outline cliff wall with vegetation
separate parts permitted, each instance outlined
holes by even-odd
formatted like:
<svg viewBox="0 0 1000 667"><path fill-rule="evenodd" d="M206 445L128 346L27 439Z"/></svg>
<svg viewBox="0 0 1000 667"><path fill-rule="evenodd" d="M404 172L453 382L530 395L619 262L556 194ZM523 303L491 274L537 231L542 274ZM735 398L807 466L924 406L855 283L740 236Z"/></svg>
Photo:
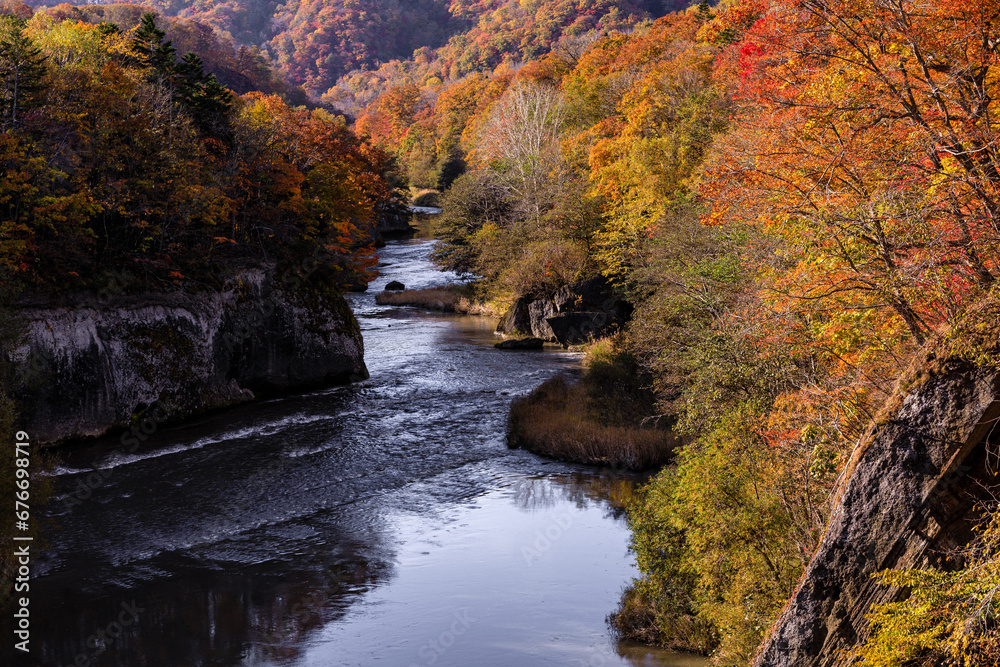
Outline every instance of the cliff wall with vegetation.
<svg viewBox="0 0 1000 667"><path fill-rule="evenodd" d="M103 434L113 429L129 427L148 407L157 404L162 419L175 420L211 409L245 402L257 396L367 378L360 329L341 295L291 291L275 284L263 270L246 271L219 291L192 294L181 292L118 298L107 303L64 307L30 307L20 312L27 321L27 336L14 354L21 370L16 396L21 409L20 426L45 443Z"/></svg>
<svg viewBox="0 0 1000 667"><path fill-rule="evenodd" d="M903 393L856 457L856 465L833 511L829 526L800 584L754 663L760 667L813 667L851 664L854 650L870 636L869 616L877 606L902 600L908 597L907 589L885 585L872 575L887 570L954 569L955 557L975 536L974 527L983 517L979 512L995 476L988 457L995 444L994 428L1000 413L997 368L980 368L963 361L951 360L917 376L914 386Z"/></svg>

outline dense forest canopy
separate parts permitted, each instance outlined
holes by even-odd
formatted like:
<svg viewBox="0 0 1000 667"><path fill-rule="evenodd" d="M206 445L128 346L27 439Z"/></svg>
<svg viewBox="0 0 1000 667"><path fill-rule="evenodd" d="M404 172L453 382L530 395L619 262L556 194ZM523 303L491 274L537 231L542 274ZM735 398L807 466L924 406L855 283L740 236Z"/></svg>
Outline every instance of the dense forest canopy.
<svg viewBox="0 0 1000 667"><path fill-rule="evenodd" d="M355 283L371 263L373 229L379 219L404 205L392 157L356 137L343 120L324 111L291 107L277 94L255 91L240 96L225 87L194 53L180 54L152 14L141 15L134 27L124 28L110 21L90 22L38 13L26 20L15 15L0 16L0 165L6 177L0 183L0 262L7 282L30 286L32 293L102 286L113 276L118 287L158 287L181 281L215 285L227 272L249 264L295 268L307 261L321 269L331 285ZM95 14L99 18L124 18L114 12Z"/></svg>

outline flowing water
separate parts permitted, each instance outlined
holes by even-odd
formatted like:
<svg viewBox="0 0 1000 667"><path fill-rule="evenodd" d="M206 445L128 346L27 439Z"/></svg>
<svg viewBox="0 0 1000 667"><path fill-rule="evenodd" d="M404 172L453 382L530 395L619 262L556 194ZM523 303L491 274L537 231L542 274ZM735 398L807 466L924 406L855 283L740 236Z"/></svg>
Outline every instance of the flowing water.
<svg viewBox="0 0 1000 667"><path fill-rule="evenodd" d="M608 500L609 490L623 479L610 472L546 461L526 452L508 450L503 439L509 401L557 373L579 367L579 355L560 351L520 352L494 350L491 320L376 306L373 295L392 279L417 289L458 279L434 270L427 258L431 242L416 240L391 243L382 253L381 276L367 293L348 296L363 331L370 379L353 385L244 406L153 434L139 451L126 454L113 438L67 452L55 472L56 494L46 513L50 528L31 581L33 665L195 666L458 665L701 665L703 660L612 642L603 620L635 572L623 516ZM67 505L74 491L87 498Z"/></svg>

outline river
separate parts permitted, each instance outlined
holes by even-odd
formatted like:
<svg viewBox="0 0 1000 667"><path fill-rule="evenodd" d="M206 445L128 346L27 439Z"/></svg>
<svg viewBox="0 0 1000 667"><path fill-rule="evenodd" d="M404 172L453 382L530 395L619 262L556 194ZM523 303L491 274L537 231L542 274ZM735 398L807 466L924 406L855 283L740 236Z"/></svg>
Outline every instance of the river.
<svg viewBox="0 0 1000 667"><path fill-rule="evenodd" d="M381 253L380 276L366 293L348 295L364 334L369 381L243 406L154 433L140 451L126 455L111 438L66 451L54 473L55 494L44 515L48 532L31 581L33 665L193 666L462 665L653 665L681 667L704 664L698 659L612 642L603 621L635 572L623 516L608 500L609 488L622 480L610 472L553 462L505 447L504 434L508 402L559 372L579 367L579 355L562 351L516 352L494 350L491 320L375 305L373 296L391 279L416 289L458 279L435 270L428 259L431 241L392 241ZM65 502L82 481L102 481L79 505Z"/></svg>

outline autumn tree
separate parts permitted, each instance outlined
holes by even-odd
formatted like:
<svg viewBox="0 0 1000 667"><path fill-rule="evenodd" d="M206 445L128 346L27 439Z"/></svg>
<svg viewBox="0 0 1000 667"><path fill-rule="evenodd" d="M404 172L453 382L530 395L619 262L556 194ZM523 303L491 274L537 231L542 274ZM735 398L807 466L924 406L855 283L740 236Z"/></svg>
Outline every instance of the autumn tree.
<svg viewBox="0 0 1000 667"><path fill-rule="evenodd" d="M393 159L378 149L364 144L347 129L345 121L320 110L311 111L291 109L277 96L249 94L235 124L239 153L232 196L241 203L231 221L230 237L239 244L251 244L281 264L304 254L312 257L332 284L348 284L367 273L373 262L373 232L380 216L394 213L403 205L396 184L392 182Z"/></svg>
<svg viewBox="0 0 1000 667"><path fill-rule="evenodd" d="M240 100L215 79L198 56L189 54L178 61L165 33L149 15L134 30L76 20L55 21L48 12L38 12L26 26L11 22L37 59L45 58L44 87L33 100L42 112L23 114L27 98L19 86L15 126L0 135L0 266L20 284L30 284L36 291L99 288L114 277L117 289L154 289L189 280L216 286L229 272L255 263L270 269L316 263L328 289L364 279L370 262L372 233L380 215L396 214L402 205L389 155L365 145L339 120L322 111L296 112L276 98Z"/></svg>
<svg viewBox="0 0 1000 667"><path fill-rule="evenodd" d="M525 213L538 221L544 209L552 204L560 179L562 161L559 140L565 117L565 108L560 91L552 86L519 80L495 104L480 132L480 138L476 147L476 156L509 192Z"/></svg>
<svg viewBox="0 0 1000 667"><path fill-rule="evenodd" d="M997 266L997 157L993 148L997 132L991 111L996 52L995 2L939 3L929 7L910 2L854 3L822 0L796 4L777 1L734 48L747 114L739 132L732 137L706 194L716 202L712 221L739 215L783 234L800 265L792 283L779 288L802 303L837 303L838 312L892 311L917 344L995 281Z"/></svg>
<svg viewBox="0 0 1000 667"><path fill-rule="evenodd" d="M11 15L21 19L26 20L30 18L34 12L32 8L21 0L2 0L0 3L0 15Z"/></svg>
<svg viewBox="0 0 1000 667"><path fill-rule="evenodd" d="M365 113L358 118L356 128L359 133L369 137L378 145L389 150L393 150L400 146L415 119L420 98L420 90L414 84L405 84L390 89L366 109Z"/></svg>
<svg viewBox="0 0 1000 667"><path fill-rule="evenodd" d="M576 161L587 171L593 194L605 200L605 224L599 235L596 253L606 271L625 281L629 272L643 267L646 240L671 223L672 216L684 217L692 200L692 181L716 135L723 131L729 103L724 90L711 79L716 49L697 40L697 17L690 12L667 17L628 36L612 35L595 43L579 60L564 82L574 134L571 140Z"/></svg>

